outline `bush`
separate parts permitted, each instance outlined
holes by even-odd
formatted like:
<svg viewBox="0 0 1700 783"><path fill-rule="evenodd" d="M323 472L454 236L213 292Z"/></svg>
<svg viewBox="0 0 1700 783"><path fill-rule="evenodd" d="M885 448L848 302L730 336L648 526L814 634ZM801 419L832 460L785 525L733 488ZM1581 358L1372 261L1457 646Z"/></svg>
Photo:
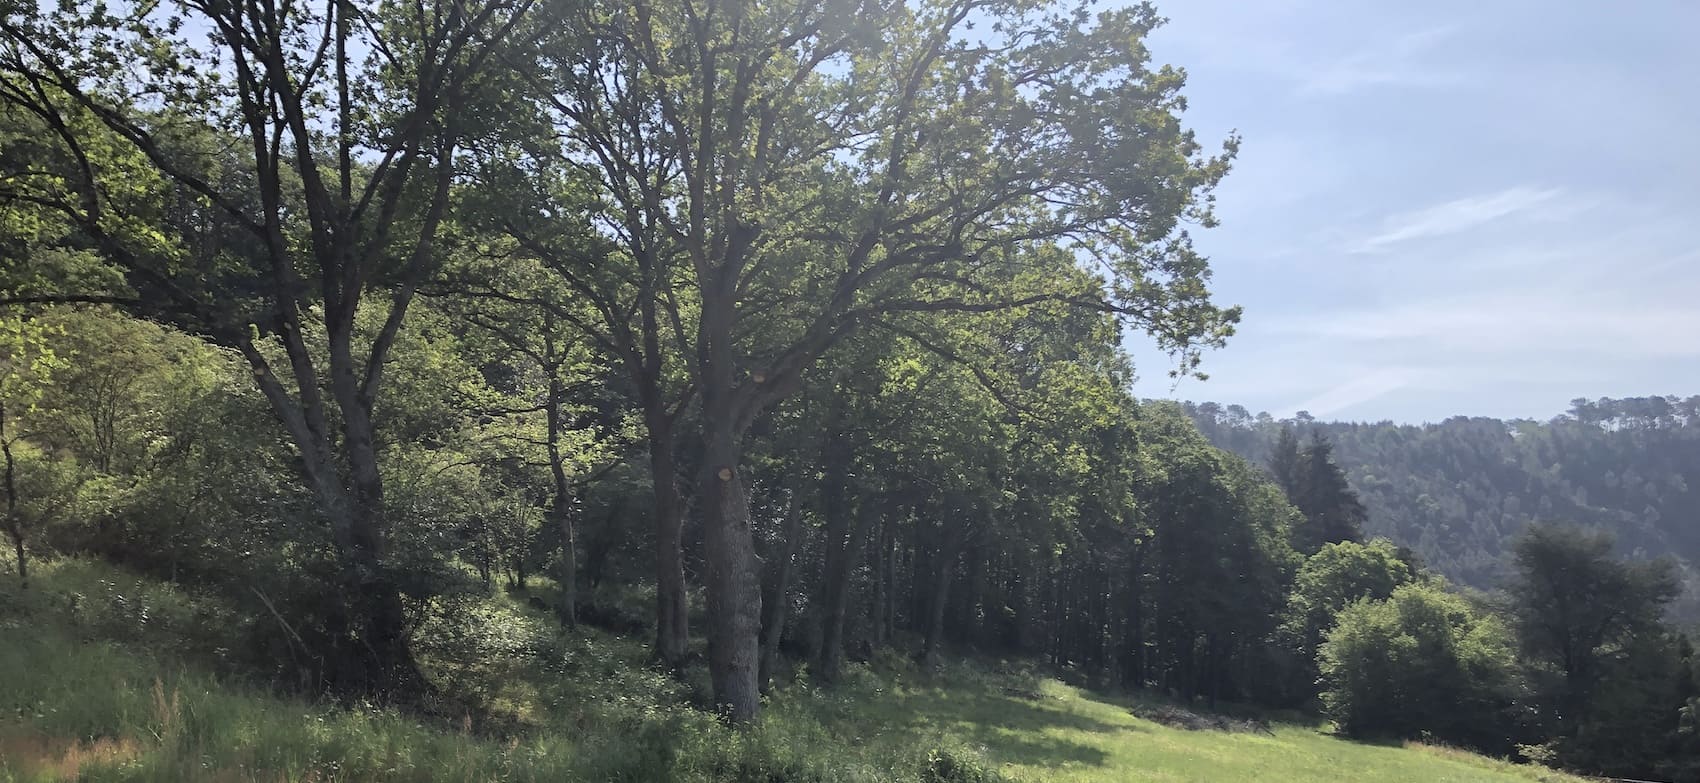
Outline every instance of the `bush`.
<svg viewBox="0 0 1700 783"><path fill-rule="evenodd" d="M1477 613L1461 598L1432 583L1413 583L1398 588L1387 601L1360 601L1342 612L1319 652L1319 663L1326 687L1322 697L1326 711L1344 733L1359 737L1431 738L1497 752L1511 750L1505 715L1510 706L1515 670L1510 634L1497 619Z"/></svg>
<svg viewBox="0 0 1700 783"><path fill-rule="evenodd" d="M977 755L957 749L935 748L928 752L926 761L921 773L921 783L1000 783L1005 780L1003 776L986 765Z"/></svg>

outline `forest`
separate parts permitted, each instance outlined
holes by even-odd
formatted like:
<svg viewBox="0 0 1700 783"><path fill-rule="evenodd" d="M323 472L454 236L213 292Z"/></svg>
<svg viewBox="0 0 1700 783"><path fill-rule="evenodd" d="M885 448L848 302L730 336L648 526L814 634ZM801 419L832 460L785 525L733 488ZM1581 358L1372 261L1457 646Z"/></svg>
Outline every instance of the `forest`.
<svg viewBox="0 0 1700 783"><path fill-rule="evenodd" d="M87 653L157 643L235 688L399 715L523 746L545 693L583 729L610 716L611 768L569 768L582 779L682 779L699 754L746 753L699 779L832 779L831 747L762 740L788 687L849 694L876 671L949 672L964 661L1027 666L1082 687L1214 710L1288 711L1325 718L1342 738L1428 741L1578 772L1700 781L1700 659L1679 627L1697 539L1688 480L1696 469L1694 400L1588 401L1551 423L1456 420L1429 427L1272 422L1237 409L1135 399L1128 331L1149 335L1177 376L1201 376L1243 313L1212 298L1210 265L1190 236L1215 225L1212 195L1233 164L1239 137L1201 140L1183 123L1185 72L1153 61L1144 40L1163 20L1151 5L1103 7L1014 0L682 0L152 1L7 5L0 29L0 453L10 580L0 614L7 684L0 692L0 749L73 711L66 695L28 689L43 670ZM863 779L998 780L935 749ZM150 613L144 583L200 602L182 626ZM540 672L525 698L493 671L493 649ZM281 779L385 779L402 773L312 766ZM149 704L170 725L178 699L156 678ZM93 718L65 729L86 743L117 740ZM610 707L645 689L667 695L640 711ZM642 646L640 667L614 662L625 644Z"/></svg>
<svg viewBox="0 0 1700 783"><path fill-rule="evenodd" d="M1286 421L1248 413L1241 405L1187 404L1189 414L1212 443L1262 465L1287 431L1306 439L1320 434L1368 512L1364 531L1409 546L1430 568L1458 583L1481 589L1500 587L1510 576L1510 544L1517 533L1536 521L1565 522L1611 533L1621 555L1641 560L1670 555L1687 589L1670 607L1674 617L1691 625L1700 619L1700 577L1693 568L1700 558L1700 502L1689 488L1700 479L1700 397L1654 396L1622 399L1575 399L1569 410L1546 421L1459 417L1424 426L1318 421L1303 412Z"/></svg>

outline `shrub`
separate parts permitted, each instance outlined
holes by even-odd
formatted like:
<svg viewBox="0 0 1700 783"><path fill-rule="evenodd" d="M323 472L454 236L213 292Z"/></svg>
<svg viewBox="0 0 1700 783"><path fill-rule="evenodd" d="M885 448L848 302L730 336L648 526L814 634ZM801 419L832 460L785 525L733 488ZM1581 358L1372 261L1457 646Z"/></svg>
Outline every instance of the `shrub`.
<svg viewBox="0 0 1700 783"><path fill-rule="evenodd" d="M922 783L1001 783L1006 778L988 766L978 755L960 749L934 748L928 752L920 777Z"/></svg>
<svg viewBox="0 0 1700 783"><path fill-rule="evenodd" d="M1432 583L1414 583L1399 587L1386 601L1360 601L1342 612L1319 652L1319 664L1327 688L1322 697L1328 715L1349 735L1412 738L1427 737L1500 752L1511 749L1503 718L1515 680L1510 634L1497 619L1477 613L1461 598Z"/></svg>

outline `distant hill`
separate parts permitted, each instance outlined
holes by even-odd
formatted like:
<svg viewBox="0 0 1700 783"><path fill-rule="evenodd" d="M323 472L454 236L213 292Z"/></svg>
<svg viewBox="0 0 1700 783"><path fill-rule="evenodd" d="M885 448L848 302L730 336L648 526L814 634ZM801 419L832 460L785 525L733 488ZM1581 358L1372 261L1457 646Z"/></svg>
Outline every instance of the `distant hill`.
<svg viewBox="0 0 1700 783"><path fill-rule="evenodd" d="M1507 571L1506 544L1531 520L1572 522L1613 532L1623 553L1636 557L1673 556L1679 560L1689 590L1672 610L1686 622L1700 620L1700 463L1700 396L1575 400L1570 411L1546 421L1455 416L1438 424L1412 425L1318 421L1303 413L1287 421L1212 402L1184 405L1201 430L1214 444L1264 466L1271 446L1283 426L1292 426L1304 438L1318 431L1336 443L1335 455L1369 511L1368 533L1413 548L1431 568L1457 582L1481 588L1498 587Z"/></svg>

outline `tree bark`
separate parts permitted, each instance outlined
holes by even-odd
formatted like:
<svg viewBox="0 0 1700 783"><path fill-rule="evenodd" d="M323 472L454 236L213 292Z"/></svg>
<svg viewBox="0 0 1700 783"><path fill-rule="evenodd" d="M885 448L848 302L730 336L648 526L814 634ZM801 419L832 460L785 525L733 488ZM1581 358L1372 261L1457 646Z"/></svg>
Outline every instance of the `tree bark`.
<svg viewBox="0 0 1700 783"><path fill-rule="evenodd" d="M560 599L557 610L560 619L567 628L576 627L578 566L576 527L572 514L571 488L561 447L561 438L564 428L561 406L565 399L565 391L560 379L561 358L555 340L555 317L552 311L544 309L543 347L542 364L548 376L547 395L545 401L547 451L550 462L553 491L550 514L563 537L559 578Z"/></svg>
<svg viewBox="0 0 1700 783"><path fill-rule="evenodd" d="M954 577L955 567L968 536L962 520L941 519L938 523L945 528L937 532L936 545L929 562L931 577L928 583L927 621L922 659L924 667L931 669L938 667L943 645L950 587Z"/></svg>
<svg viewBox="0 0 1700 783"><path fill-rule="evenodd" d="M888 596L889 592L888 581L890 577L888 550L888 529L891 524L888 518L882 518L879 525L878 532L872 543L874 550L870 557L874 565L873 583L874 595L871 604L870 620L873 632L873 642L876 647L885 645L888 638L888 630L886 624Z"/></svg>
<svg viewBox="0 0 1700 783"><path fill-rule="evenodd" d="M29 586L28 569L24 544L24 535L20 519L17 512L17 495L15 475L15 459L11 447L12 443L6 432L8 422L4 403L0 401L0 450L3 454L5 463L5 487L7 495L6 515L7 531L13 542L20 581L20 588L26 590Z"/></svg>
<svg viewBox="0 0 1700 783"><path fill-rule="evenodd" d="M557 608L560 618L565 626L571 628L576 626L577 590L578 575L576 533L571 510L571 500L566 489L560 488L552 501L551 513L562 534L562 545L560 575L560 602Z"/></svg>
<svg viewBox="0 0 1700 783"><path fill-rule="evenodd" d="M705 585L707 589L709 664L716 706L736 723L752 721L759 709L759 638L762 600L760 595L759 570L750 524L748 500L739 466L741 455L736 428L717 400L705 396L707 447L700 494L705 510Z"/></svg>
<svg viewBox="0 0 1700 783"><path fill-rule="evenodd" d="M823 682L835 682L841 672L843 657L844 629L850 595L850 582L863 548L863 536L868 520L876 511L875 499L864 498L859 509L852 508L848 483L850 471L854 464L854 453L851 444L841 438L834 438L823 451L823 467L828 478L821 497L822 511L826 522L825 559L820 599L823 612L821 616L821 634L816 652L816 673Z"/></svg>
<svg viewBox="0 0 1700 783"><path fill-rule="evenodd" d="M759 675L761 688L765 693L770 687L779 648L786 622L787 596L794 567L794 561L800 544L803 515L800 502L793 497L784 525L780 550L772 566L772 578L767 596L764 600Z"/></svg>
<svg viewBox="0 0 1700 783"><path fill-rule="evenodd" d="M964 639L972 646L981 646L985 640L985 630L982 604L987 593L986 574L986 554L982 546L966 548L964 555L966 570L964 585L965 591L959 603L958 626Z"/></svg>
<svg viewBox="0 0 1700 783"><path fill-rule="evenodd" d="M844 656L844 632L851 590L851 577L858 566L868 519L877 512L872 501L868 500L852 518L842 540L829 549L825 587L825 610L818 664L818 672L824 682L835 682L840 675Z"/></svg>
<svg viewBox="0 0 1700 783"><path fill-rule="evenodd" d="M683 663L687 651L688 621L683 562L683 503L679 492L672 420L657 399L645 413L648 430L654 513L657 580L657 618L656 657L664 663L675 667Z"/></svg>

